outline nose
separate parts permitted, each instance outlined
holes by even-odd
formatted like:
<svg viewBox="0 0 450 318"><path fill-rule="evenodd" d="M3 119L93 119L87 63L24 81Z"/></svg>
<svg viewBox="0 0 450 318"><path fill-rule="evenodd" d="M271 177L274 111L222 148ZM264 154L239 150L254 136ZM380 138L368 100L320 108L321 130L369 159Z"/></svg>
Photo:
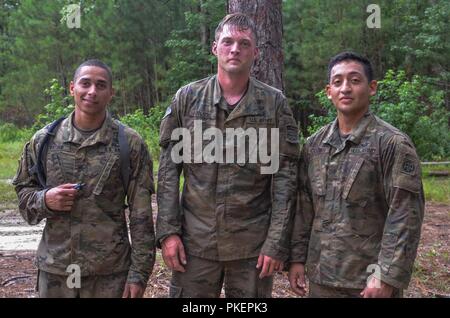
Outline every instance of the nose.
<svg viewBox="0 0 450 318"><path fill-rule="evenodd" d="M96 85L92 84L89 88L88 93L90 95L96 95Z"/></svg>
<svg viewBox="0 0 450 318"><path fill-rule="evenodd" d="M231 47L231 53L232 53L236 54L240 52L239 44L236 40L236 43L235 41Z"/></svg>
<svg viewBox="0 0 450 318"><path fill-rule="evenodd" d="M351 90L351 85L350 81L346 80L345 79L342 85L341 90L343 93L350 92Z"/></svg>

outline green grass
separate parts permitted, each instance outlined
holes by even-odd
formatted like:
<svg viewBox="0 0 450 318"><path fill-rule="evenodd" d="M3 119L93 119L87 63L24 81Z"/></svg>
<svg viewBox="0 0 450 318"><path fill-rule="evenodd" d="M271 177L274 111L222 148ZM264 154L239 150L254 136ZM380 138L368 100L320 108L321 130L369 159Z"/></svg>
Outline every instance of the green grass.
<svg viewBox="0 0 450 318"><path fill-rule="evenodd" d="M16 208L17 206L18 201L16 193L13 186L10 184L3 181L0 181L0 209L9 208Z"/></svg>
<svg viewBox="0 0 450 318"><path fill-rule="evenodd" d="M423 178L423 183L426 201L432 201L446 203L450 203L450 178L446 178L440 177L441 178L429 177Z"/></svg>
<svg viewBox="0 0 450 318"><path fill-rule="evenodd" d="M0 143L0 179L9 179L13 178L16 172L18 165L18 161L20 158L23 147L25 143L21 141L17 142Z"/></svg>

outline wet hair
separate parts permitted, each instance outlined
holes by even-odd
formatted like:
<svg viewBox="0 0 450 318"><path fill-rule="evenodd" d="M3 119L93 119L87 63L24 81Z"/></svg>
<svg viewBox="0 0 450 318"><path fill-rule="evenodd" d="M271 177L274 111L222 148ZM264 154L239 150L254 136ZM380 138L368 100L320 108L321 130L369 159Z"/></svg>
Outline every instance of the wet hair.
<svg viewBox="0 0 450 318"><path fill-rule="evenodd" d="M218 41L221 34L225 25L228 25L237 30L240 31L250 30L256 42L257 41L256 28L255 24L251 18L245 14L241 13L232 13L234 14L229 14L224 17L218 25L215 31L215 41Z"/></svg>
<svg viewBox="0 0 450 318"><path fill-rule="evenodd" d="M107 78L110 85L111 87L112 85L112 72L109 66L107 65L103 62L97 59L89 59L78 66L74 74L73 80L74 84L80 75L81 69L86 66L93 66L101 68L105 70L107 74Z"/></svg>
<svg viewBox="0 0 450 318"><path fill-rule="evenodd" d="M342 52L335 56L331 59L328 65L328 82L330 82L331 74L332 69L335 65L345 61L354 61L362 65L364 70L365 75L367 78L369 83L374 79L373 70L372 66L369 60L366 58L357 53L349 51L345 51L347 52Z"/></svg>

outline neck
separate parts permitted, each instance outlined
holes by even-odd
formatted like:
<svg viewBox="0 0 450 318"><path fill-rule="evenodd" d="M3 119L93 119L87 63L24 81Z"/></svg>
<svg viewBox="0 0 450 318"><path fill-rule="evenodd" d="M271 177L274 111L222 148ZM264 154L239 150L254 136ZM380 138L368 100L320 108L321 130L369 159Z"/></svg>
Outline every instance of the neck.
<svg viewBox="0 0 450 318"><path fill-rule="evenodd" d="M338 117L339 129L342 134L348 134L353 130L364 115L365 114L367 110L365 111L360 113L352 116L346 115L341 112L338 112Z"/></svg>
<svg viewBox="0 0 450 318"><path fill-rule="evenodd" d="M82 130L88 131L100 128L104 121L106 116L106 111L102 114L95 115L87 114L83 112L75 110L74 117L74 123L76 127Z"/></svg>
<svg viewBox="0 0 450 318"><path fill-rule="evenodd" d="M217 76L220 85L222 90L222 94L226 100L231 99L240 98L246 91L249 79L249 74L242 75L244 74L232 74L224 72L219 69Z"/></svg>

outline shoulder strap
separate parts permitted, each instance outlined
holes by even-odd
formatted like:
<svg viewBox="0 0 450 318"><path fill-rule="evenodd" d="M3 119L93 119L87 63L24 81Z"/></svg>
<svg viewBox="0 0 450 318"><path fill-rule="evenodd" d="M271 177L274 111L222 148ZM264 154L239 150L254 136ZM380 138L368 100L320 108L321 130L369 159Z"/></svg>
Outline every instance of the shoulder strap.
<svg viewBox="0 0 450 318"><path fill-rule="evenodd" d="M48 127L45 135L39 147L37 157L37 161L35 165L31 168L31 172L37 174L38 180L42 188L46 188L46 176L43 163L43 159L44 153L47 151L49 139L55 135L54 131L55 131L57 127L66 117L63 116L51 123Z"/></svg>
<svg viewBox="0 0 450 318"><path fill-rule="evenodd" d="M129 147L127 139L124 131L125 127L122 123L119 122L119 126L118 137L120 153L120 164L121 174L123 186L125 190L125 193L127 193L129 181L130 173L130 158Z"/></svg>

